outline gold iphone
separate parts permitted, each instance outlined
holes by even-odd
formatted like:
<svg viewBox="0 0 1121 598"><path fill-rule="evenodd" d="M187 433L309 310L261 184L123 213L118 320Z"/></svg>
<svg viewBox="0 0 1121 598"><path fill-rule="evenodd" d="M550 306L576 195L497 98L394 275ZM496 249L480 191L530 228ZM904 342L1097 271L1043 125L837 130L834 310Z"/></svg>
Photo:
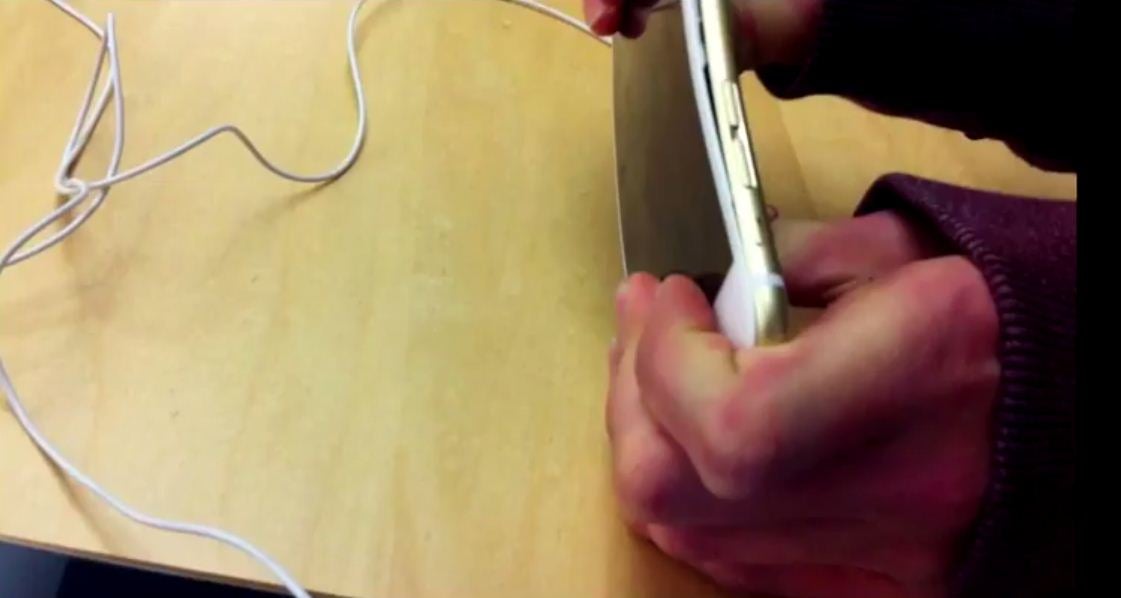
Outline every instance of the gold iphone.
<svg viewBox="0 0 1121 598"><path fill-rule="evenodd" d="M648 271L660 276L678 272L696 277L726 272L713 301L720 330L738 346L766 345L784 341L787 331L787 299L771 233L739 83L734 51L732 11L725 0L681 0L675 4L660 6L651 14L645 34L637 40L616 39L614 46L615 133L620 227L626 271Z"/></svg>

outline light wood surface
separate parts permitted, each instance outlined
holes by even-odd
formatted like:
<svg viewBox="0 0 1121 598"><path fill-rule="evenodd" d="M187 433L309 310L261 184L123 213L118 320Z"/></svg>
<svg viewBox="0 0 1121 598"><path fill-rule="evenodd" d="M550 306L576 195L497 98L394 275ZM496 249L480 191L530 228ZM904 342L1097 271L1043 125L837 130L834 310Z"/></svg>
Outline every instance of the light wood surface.
<svg viewBox="0 0 1121 598"><path fill-rule="evenodd" d="M162 515L224 526L260 544L315 590L339 595L405 598L518 596L638 598L722 595L699 578L626 535L612 502L602 410L613 289L620 275L611 132L610 51L559 24L518 8L482 0L373 0L362 19L360 55L372 114L367 147L355 169L335 184L314 190L273 178L228 139L213 144L168 167L115 188L104 211L61 248L4 276L0 290L0 351L40 426L77 463L132 504ZM222 120L241 123L271 157L295 169L318 170L342 155L350 139L354 111L344 63L345 1L143 1L75 2L92 16L117 11L129 118L125 165L137 163ZM878 173L902 170L982 187L1055 197L1073 197L1074 178L1035 172L995 143L970 143L956 134L867 113L841 100L817 98L777 105L748 76L745 85L769 199L788 215L842 217ZM5 242L55 204L50 181L96 50L92 36L40 0L0 1L0 238ZM208 541L168 535L126 523L50 469L4 409L0 409L0 538L155 566L252 581L268 580L252 561ZM105 126L81 167L90 176L103 169L110 144ZM555 2L578 15L577 0Z"/></svg>

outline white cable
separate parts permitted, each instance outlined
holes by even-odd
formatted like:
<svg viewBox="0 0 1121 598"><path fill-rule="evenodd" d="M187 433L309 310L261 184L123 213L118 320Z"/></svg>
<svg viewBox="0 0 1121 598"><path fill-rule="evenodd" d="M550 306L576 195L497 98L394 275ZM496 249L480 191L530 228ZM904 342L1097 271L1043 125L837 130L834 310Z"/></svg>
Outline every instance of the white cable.
<svg viewBox="0 0 1121 598"><path fill-rule="evenodd" d="M336 167L322 173L306 175L294 173L276 165L266 157L245 133L235 125L227 124L212 128L179 146L128 170L88 184L90 189L101 189L132 178L177 158L220 134L228 132L237 137L262 166L280 177L298 182L312 183L330 181L344 174L354 163L363 146L367 124L367 113L362 80L357 61L354 38L357 16L365 0L357 0L350 14L347 33L347 48L348 60L358 111L358 119L355 135L349 152Z"/></svg>
<svg viewBox="0 0 1121 598"><path fill-rule="evenodd" d="M47 0L53 5L81 24L98 38L100 45L92 76L57 170L54 183L56 191L69 199L21 233L0 256L0 276L9 267L25 261L53 247L75 232L103 205L110 189L115 184L135 177L177 158L222 133L230 133L238 139L261 165L278 176L294 181L310 183L331 181L343 175L355 162L363 147L367 125L367 111L356 51L355 34L357 17L366 0L356 0L349 15L346 40L348 60L358 113L355 136L349 152L336 167L318 174L302 175L281 168L268 159L242 130L230 124L214 127L173 149L119 173L125 138L125 105L114 16L109 13L104 31L93 21L62 0ZM32 420L0 357L0 390L5 394L8 406L27 435L44 455L68 476L124 516L143 525L171 532L201 536L224 543L245 553L260 563L296 598L310 598L308 593L285 568L267 554L244 539L218 528L154 517L134 508L102 487L68 460L46 437ZM73 176L76 165L101 120L110 100L114 106L114 144L106 173L101 180L87 182ZM600 37L581 21L534 0L500 0L530 9L565 23L609 46L612 41ZM89 206L59 230L29 248L23 248L49 227L72 213L89 199ZM106 57L109 63L108 79L93 110L91 105Z"/></svg>
<svg viewBox="0 0 1121 598"><path fill-rule="evenodd" d="M107 105L108 98L116 97L116 90L121 89L121 79L118 54L114 33L103 37L93 74L57 173L55 185L58 193L67 194L75 193L75 182L67 182L76 160L84 150ZM11 266L31 258L49 249L69 236L100 208L109 192L109 187L96 191L89 207L62 228L39 243L12 256L6 260L0 260L0 273L4 267ZM118 170L123 153L124 131L124 101L114 101L115 123L114 144L106 175L111 176ZM110 57L110 74L96 111L86 124L89 107L106 53ZM87 191L81 195L88 196L88 185L82 181L81 188ZM65 212L59 214L58 219L78 206L79 202Z"/></svg>
<svg viewBox="0 0 1121 598"><path fill-rule="evenodd" d="M520 6L558 20L592 37L601 43L610 47L612 43L611 39L607 37L602 37L597 34L584 22L555 8L540 3L533 0L498 0L500 1Z"/></svg>
<svg viewBox="0 0 1121 598"><path fill-rule="evenodd" d="M222 542L244 552L259 562L275 576L294 597L311 598L301 586L282 566L262 551L245 540L218 528L163 519L151 516L129 505L103 488L69 461L43 434L31 419L0 358L0 388L6 395L8 405L25 431L40 450L62 471L124 516L143 525L167 531L206 537ZM113 154L110 161L109 174L116 170L123 150L124 128L124 106L118 52L116 42L114 17L109 13L102 47L90 90L95 88L102 58L107 51L110 63L109 78L113 91L116 122ZM29 240L83 202L90 190L85 182L72 179L67 182L67 189L73 193L71 199L21 234L0 258L0 274L11 264L14 256ZM92 93L88 92L75 127L76 133L84 118ZM95 202L87 212L91 213L99 204ZM74 147L68 144L67 153L74 151ZM99 200L104 198L104 192L99 192ZM359 0L357 7L365 0Z"/></svg>
<svg viewBox="0 0 1121 598"><path fill-rule="evenodd" d="M105 34L96 23L81 13L62 0L47 0L52 4L86 27L89 30L98 38L104 38Z"/></svg>

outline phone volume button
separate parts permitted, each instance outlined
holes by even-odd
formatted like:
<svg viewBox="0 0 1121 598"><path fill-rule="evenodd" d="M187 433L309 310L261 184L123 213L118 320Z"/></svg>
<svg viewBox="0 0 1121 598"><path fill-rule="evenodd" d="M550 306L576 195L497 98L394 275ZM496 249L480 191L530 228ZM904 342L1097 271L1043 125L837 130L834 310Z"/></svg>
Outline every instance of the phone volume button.
<svg viewBox="0 0 1121 598"><path fill-rule="evenodd" d="M739 151L745 175L744 186L750 189L758 188L759 184L755 170L752 166L751 155L751 149L748 143L745 135L742 133L736 136L736 145Z"/></svg>
<svg viewBox="0 0 1121 598"><path fill-rule="evenodd" d="M749 189L757 188L759 184L757 174L754 167L751 149L746 126L746 115L741 92L737 81L725 80L723 87L723 92L726 99L729 125L728 135L732 138L743 174L740 184Z"/></svg>
<svg viewBox="0 0 1121 598"><path fill-rule="evenodd" d="M723 90L728 107L729 126L731 127L733 136L741 125L741 117L743 113L743 105L739 96L737 83L731 81L725 81Z"/></svg>

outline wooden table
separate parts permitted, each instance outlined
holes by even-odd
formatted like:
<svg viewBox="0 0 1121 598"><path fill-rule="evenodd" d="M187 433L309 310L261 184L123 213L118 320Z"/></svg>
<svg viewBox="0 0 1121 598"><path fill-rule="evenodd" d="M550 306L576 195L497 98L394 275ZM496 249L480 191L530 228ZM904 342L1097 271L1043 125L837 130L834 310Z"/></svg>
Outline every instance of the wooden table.
<svg viewBox="0 0 1121 598"><path fill-rule="evenodd" d="M162 170L116 187L107 206L83 231L47 256L11 271L0 290L0 348L38 423L81 467L135 505L158 514L224 526L260 544L314 590L337 595L405 598L518 596L643 598L722 595L696 576L628 536L617 520L611 494L602 411L613 288L620 277L611 132L610 51L565 27L515 7L481 0L373 1L360 22L362 64L372 119L365 151L355 169L337 183L315 190L268 175L230 140L219 141ZM320 170L341 156L350 140L354 111L344 60L345 1L76 2L99 21L109 8L117 12L129 118L125 165L133 165L220 121L238 122L278 161L298 170ZM902 170L982 187L1073 198L1074 178L1033 171L996 143L970 143L957 134L870 114L835 98L775 104L749 76L744 82L770 200L788 215L842 217L878 173ZM96 43L88 33L39 0L0 2L0 239L6 241L55 204L50 180L86 80ZM127 523L58 475L34 449L6 410L0 410L0 538L200 575L268 582L256 564L215 543L156 532ZM80 170L94 176L108 158L110 127L103 127ZM577 0L556 3L577 14Z"/></svg>

